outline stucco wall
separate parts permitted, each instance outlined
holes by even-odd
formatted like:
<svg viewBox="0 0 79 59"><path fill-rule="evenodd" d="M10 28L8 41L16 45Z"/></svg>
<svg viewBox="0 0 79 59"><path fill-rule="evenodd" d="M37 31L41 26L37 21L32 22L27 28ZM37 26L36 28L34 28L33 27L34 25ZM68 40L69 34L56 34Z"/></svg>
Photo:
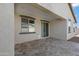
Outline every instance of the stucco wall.
<svg viewBox="0 0 79 59"><path fill-rule="evenodd" d="M37 40L35 39L40 39L41 37L41 20L44 20L42 19L47 20L49 21L50 19L49 20L50 16L48 15L46 15L48 14L43 11L33 6L31 5L33 4L15 4L15 29L16 29L15 33L16 39L15 38L15 43L20 43L28 41ZM19 15L23 15L30 16L36 18L35 23L35 32L37 33L29 34L18 34L21 33L21 19Z"/></svg>
<svg viewBox="0 0 79 59"><path fill-rule="evenodd" d="M6 4L7 3L3 4L0 4L0 55L14 55L14 37L15 39L14 34L14 4L8 4L10 3Z"/></svg>
<svg viewBox="0 0 79 59"><path fill-rule="evenodd" d="M36 39L40 39L41 37L41 21L39 20L44 20L42 19L47 20L49 21L50 19L50 21L52 20L56 20L57 21L53 21L52 24L55 24L50 26L51 29L52 27L52 31L48 32L52 34L48 34L50 35L49 36L51 35L52 38L52 36L57 38L58 39L68 39L74 36L74 35L73 31L71 34L68 33L68 19L71 19L73 25L74 20L70 10L68 4L61 4L57 3L59 4L55 4L51 3L53 4L45 3L47 4L40 4L44 6L43 7L50 9L52 11L54 12L52 13L58 14L56 15L63 17L61 18L65 18L63 19L58 21L58 20L52 18L56 16L52 16L52 17L47 13L44 11L43 11L40 9L31 4L15 4L15 31L16 29L15 33L16 39L15 38L15 43L21 43L27 41L35 40ZM35 23L35 27L36 29L35 28L36 33L30 34L18 34L21 33L21 19L19 15L23 15L30 16L36 18ZM73 26L71 24L72 28L72 32L73 30ZM66 19L66 21L63 20ZM54 30L53 27L53 25L54 26ZM59 31L58 29L59 27Z"/></svg>
<svg viewBox="0 0 79 59"><path fill-rule="evenodd" d="M76 30L74 33L74 29L73 29L75 25L76 27L76 22L74 25L74 20L71 20L70 27L71 27L71 33L68 33L68 28L69 26L67 25L67 41L68 40L73 37L74 37L77 32ZM69 21L67 19L67 23L68 25L69 23Z"/></svg>
<svg viewBox="0 0 79 59"><path fill-rule="evenodd" d="M51 21L51 28L50 26L51 30L51 37L58 39L66 40L67 38L67 29L66 31L67 27L66 24L67 24L66 20L60 19L56 19L58 20Z"/></svg>

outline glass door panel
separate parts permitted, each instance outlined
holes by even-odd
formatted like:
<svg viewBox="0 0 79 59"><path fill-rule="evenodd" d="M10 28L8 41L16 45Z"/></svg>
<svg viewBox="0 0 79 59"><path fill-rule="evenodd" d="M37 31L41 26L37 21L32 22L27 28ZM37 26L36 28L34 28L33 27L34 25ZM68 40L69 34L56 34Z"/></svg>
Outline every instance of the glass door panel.
<svg viewBox="0 0 79 59"><path fill-rule="evenodd" d="M43 37L47 37L49 34L49 29L48 31L49 27L48 22L44 21L41 21L41 36Z"/></svg>

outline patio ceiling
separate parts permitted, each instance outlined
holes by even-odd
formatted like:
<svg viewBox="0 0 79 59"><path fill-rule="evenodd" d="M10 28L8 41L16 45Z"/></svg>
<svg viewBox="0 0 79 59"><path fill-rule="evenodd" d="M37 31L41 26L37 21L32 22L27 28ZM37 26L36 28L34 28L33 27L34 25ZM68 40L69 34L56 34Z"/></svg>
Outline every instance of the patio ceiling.
<svg viewBox="0 0 79 59"><path fill-rule="evenodd" d="M38 4L34 3L31 4L36 7L37 8L38 8L44 12L47 13L48 17L50 14L50 20L47 21L49 21L59 19L65 19L60 16L54 13L47 9L43 7Z"/></svg>

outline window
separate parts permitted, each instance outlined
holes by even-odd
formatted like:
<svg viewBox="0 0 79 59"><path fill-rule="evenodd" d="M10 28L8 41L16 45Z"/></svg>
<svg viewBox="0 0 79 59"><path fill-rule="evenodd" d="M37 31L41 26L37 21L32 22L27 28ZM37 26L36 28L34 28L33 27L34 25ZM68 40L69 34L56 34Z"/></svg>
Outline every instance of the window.
<svg viewBox="0 0 79 59"><path fill-rule="evenodd" d="M21 16L21 32L24 33L31 33L35 32L35 19L31 17L25 16Z"/></svg>
<svg viewBox="0 0 79 59"><path fill-rule="evenodd" d="M68 26L71 26L71 19L68 19Z"/></svg>
<svg viewBox="0 0 79 59"><path fill-rule="evenodd" d="M73 28L73 32L75 32L75 28Z"/></svg>
<svg viewBox="0 0 79 59"><path fill-rule="evenodd" d="M71 19L67 19L70 21L71 21Z"/></svg>
<svg viewBox="0 0 79 59"><path fill-rule="evenodd" d="M71 19L68 19L68 33L71 33Z"/></svg>
<svg viewBox="0 0 79 59"><path fill-rule="evenodd" d="M35 27L34 20L29 20L29 32L35 32Z"/></svg>
<svg viewBox="0 0 79 59"><path fill-rule="evenodd" d="M77 32L77 25L75 28Z"/></svg>
<svg viewBox="0 0 79 59"><path fill-rule="evenodd" d="M71 27L69 25L68 29L68 33L71 33Z"/></svg>
<svg viewBox="0 0 79 59"><path fill-rule="evenodd" d="M76 26L73 28L73 32L76 32L77 31L77 27Z"/></svg>

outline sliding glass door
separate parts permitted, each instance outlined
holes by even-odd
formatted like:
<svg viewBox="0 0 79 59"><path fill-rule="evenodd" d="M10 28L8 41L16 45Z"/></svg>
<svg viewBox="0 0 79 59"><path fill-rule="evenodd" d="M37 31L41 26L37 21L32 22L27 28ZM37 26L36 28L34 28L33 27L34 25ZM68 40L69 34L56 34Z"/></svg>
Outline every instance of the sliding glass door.
<svg viewBox="0 0 79 59"><path fill-rule="evenodd" d="M47 37L49 34L49 25L47 21L41 21L41 36L43 37Z"/></svg>

